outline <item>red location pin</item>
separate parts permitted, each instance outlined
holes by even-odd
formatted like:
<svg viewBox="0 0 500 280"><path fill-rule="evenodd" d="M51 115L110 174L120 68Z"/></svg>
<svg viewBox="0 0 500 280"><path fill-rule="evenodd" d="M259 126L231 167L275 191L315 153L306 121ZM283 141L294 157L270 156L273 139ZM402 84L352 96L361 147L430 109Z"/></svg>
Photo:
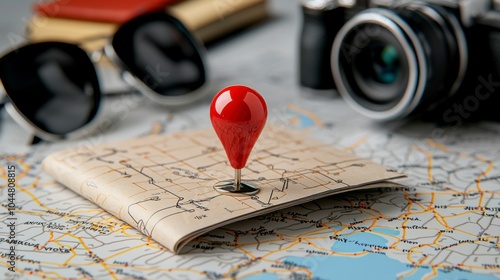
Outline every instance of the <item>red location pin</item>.
<svg viewBox="0 0 500 280"><path fill-rule="evenodd" d="M259 188L246 182L241 182L241 169L245 166L251 151L265 125L267 117L267 107L265 101L259 93L248 87L240 85L234 85L222 89L214 98L210 107L210 116L213 127L221 142L225 150L230 163L235 170L235 180L218 182L213 188L222 193L234 195L243 194L249 195L257 193Z"/></svg>

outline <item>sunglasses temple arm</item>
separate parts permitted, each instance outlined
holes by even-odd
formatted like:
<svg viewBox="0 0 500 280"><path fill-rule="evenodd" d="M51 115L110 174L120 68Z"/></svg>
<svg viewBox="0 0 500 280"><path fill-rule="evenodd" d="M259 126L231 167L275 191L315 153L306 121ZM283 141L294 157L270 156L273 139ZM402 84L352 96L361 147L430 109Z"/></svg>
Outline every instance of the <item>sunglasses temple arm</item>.
<svg viewBox="0 0 500 280"><path fill-rule="evenodd" d="M95 35L97 36L92 36L81 39L77 45L85 50L84 46L86 43L90 43L94 41L106 39L110 38L109 37L108 35ZM104 53L104 48L99 48L101 49L92 50L89 54L91 60L95 63L99 62L102 57Z"/></svg>
<svg viewBox="0 0 500 280"><path fill-rule="evenodd" d="M37 136L35 135L33 135L31 141L30 140L30 145L35 145L40 143L44 141L43 140Z"/></svg>
<svg viewBox="0 0 500 280"><path fill-rule="evenodd" d="M6 92L3 85L1 81L0 82L0 110L7 102L8 104L9 100L6 94Z"/></svg>
<svg viewBox="0 0 500 280"><path fill-rule="evenodd" d="M102 58L104 54L104 50L103 49L100 49L92 51L89 55L90 58L93 63L98 63Z"/></svg>

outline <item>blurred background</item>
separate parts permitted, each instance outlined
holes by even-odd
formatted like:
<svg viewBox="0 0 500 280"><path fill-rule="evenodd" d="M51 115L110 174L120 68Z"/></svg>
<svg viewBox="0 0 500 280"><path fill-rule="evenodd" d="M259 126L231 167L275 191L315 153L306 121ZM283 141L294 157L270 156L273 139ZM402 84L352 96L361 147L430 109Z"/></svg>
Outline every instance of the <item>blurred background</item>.
<svg viewBox="0 0 500 280"><path fill-rule="evenodd" d="M250 55L244 51L262 52L260 50L273 48L283 54L290 55L295 52L297 44L299 14L300 10L299 1L235 0L195 0L173 1L169 0L129 1L41 1L24 0L1 3L0 11L0 51L4 53L26 42L49 41L61 41L79 44L90 53L101 48L120 25L127 20L145 11L156 9L164 10L180 19L186 26L209 50L208 60L213 79L217 79L217 74L223 59L230 58L234 64L240 59ZM104 92L120 91L121 81L114 75L108 75L113 68L106 67L107 71L101 72ZM268 36L262 34L254 38L249 35L263 28L269 29ZM271 30L286 27L289 32L285 33ZM216 54L219 52L229 52L221 58ZM101 62L98 66L110 66ZM242 36L247 39L238 41ZM286 59L295 59L295 55ZM242 53L231 52L237 50Z"/></svg>
<svg viewBox="0 0 500 280"><path fill-rule="evenodd" d="M32 16L32 5L37 1L29 0L20 0L18 1L7 1L2 3L0 9L0 47L3 53L7 51L14 44L19 44L21 40L26 38L24 30L26 25Z"/></svg>
<svg viewBox="0 0 500 280"><path fill-rule="evenodd" d="M146 123L161 116L166 119L165 115L188 119L189 124L177 129L204 127L209 125L206 111L211 100L218 90L232 84L245 84L258 90L266 99L271 111L270 121L282 118L281 111L287 110L287 104L301 104L306 108L317 108L324 103L325 98L330 101L334 92L324 92L318 95L311 95L299 86L298 75L298 52L302 12L299 0L251 0L246 1L234 0L185 0L168 7L168 12L177 16L205 45L211 92L199 102L183 106L165 107L143 99L139 102L134 99L106 100L108 106L103 110L105 122L113 124L112 130L114 134L106 133L110 138L140 135L147 133L141 130L144 126L138 126L141 121ZM80 43L82 38L101 38L82 45L90 54L95 50L100 49L107 39L103 39L101 34L112 35L120 23L92 19L59 18L46 15L56 9L50 6L46 7L45 15L41 7L53 1L21 1L0 3L0 48L3 54L26 42L53 40ZM131 89L123 83L114 67L104 59L97 66L100 82L104 93L125 93ZM15 137L10 133L0 133L0 139L9 143L18 143L28 135L3 112L3 132L7 129L24 135ZM340 113L343 117L349 109L344 109L342 101L321 106L329 113L344 110ZM108 108L125 107L127 118ZM61 5L72 1L60 1ZM357 119L357 115L351 117Z"/></svg>

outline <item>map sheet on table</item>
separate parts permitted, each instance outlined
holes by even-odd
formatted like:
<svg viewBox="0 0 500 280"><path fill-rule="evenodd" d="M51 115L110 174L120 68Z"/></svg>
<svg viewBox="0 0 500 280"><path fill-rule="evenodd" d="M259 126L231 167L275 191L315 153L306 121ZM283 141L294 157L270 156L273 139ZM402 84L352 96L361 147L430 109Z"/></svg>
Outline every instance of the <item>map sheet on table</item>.
<svg viewBox="0 0 500 280"><path fill-rule="evenodd" d="M338 193L369 187L375 183L405 176L371 161L337 149L325 143L304 137L298 133L274 127L267 127L255 147L243 172L243 179L259 185L261 189L257 194L249 196L231 196L218 193L212 187L217 181L231 179L233 171L227 161L226 155L214 132L210 129L144 137L109 143L89 148L84 146L72 148L50 155L42 162L42 169L58 181L176 253L193 238L223 225Z"/></svg>

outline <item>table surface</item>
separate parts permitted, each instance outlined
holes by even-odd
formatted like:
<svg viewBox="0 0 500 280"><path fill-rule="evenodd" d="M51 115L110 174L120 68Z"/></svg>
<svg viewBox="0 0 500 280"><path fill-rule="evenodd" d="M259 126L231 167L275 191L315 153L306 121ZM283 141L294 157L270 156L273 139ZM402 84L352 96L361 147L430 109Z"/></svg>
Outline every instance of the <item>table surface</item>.
<svg viewBox="0 0 500 280"><path fill-rule="evenodd" d="M403 121L381 124L358 115L333 93L314 94L304 91L298 84L298 45L301 21L299 0L269 0L270 19L207 46L207 61L209 65L212 93L198 103L177 107L162 107L134 93L105 97L103 113L96 130L82 139L29 146L30 134L17 125L5 112L1 112L0 135L0 193L2 204L0 211L0 236L7 236L10 214L8 203L8 166L14 165L16 169L16 219L15 274L9 272L10 239L0 237L0 272L10 278L75 277L122 278L127 276L152 279L165 278L214 278L233 277L251 279L315 278L320 279L339 278L404 279L495 279L500 277L498 258L500 254L500 148L500 126L495 123L483 122L447 128L416 121ZM255 88L265 97L269 110L269 122L303 132L346 151L365 157L408 175L402 182L406 188L381 188L344 194L306 204L227 226L188 244L184 254L174 255L130 227L122 225L117 229L118 220L55 182L40 170L40 162L47 155L58 150L79 145L95 145L120 139L209 127L208 110L211 99L218 90L230 84L243 84ZM6 51L23 38L22 25L29 18L31 1L5 1L0 6L0 49ZM217 236L234 237L230 243L217 243ZM108 231L98 231L99 226Z"/></svg>

